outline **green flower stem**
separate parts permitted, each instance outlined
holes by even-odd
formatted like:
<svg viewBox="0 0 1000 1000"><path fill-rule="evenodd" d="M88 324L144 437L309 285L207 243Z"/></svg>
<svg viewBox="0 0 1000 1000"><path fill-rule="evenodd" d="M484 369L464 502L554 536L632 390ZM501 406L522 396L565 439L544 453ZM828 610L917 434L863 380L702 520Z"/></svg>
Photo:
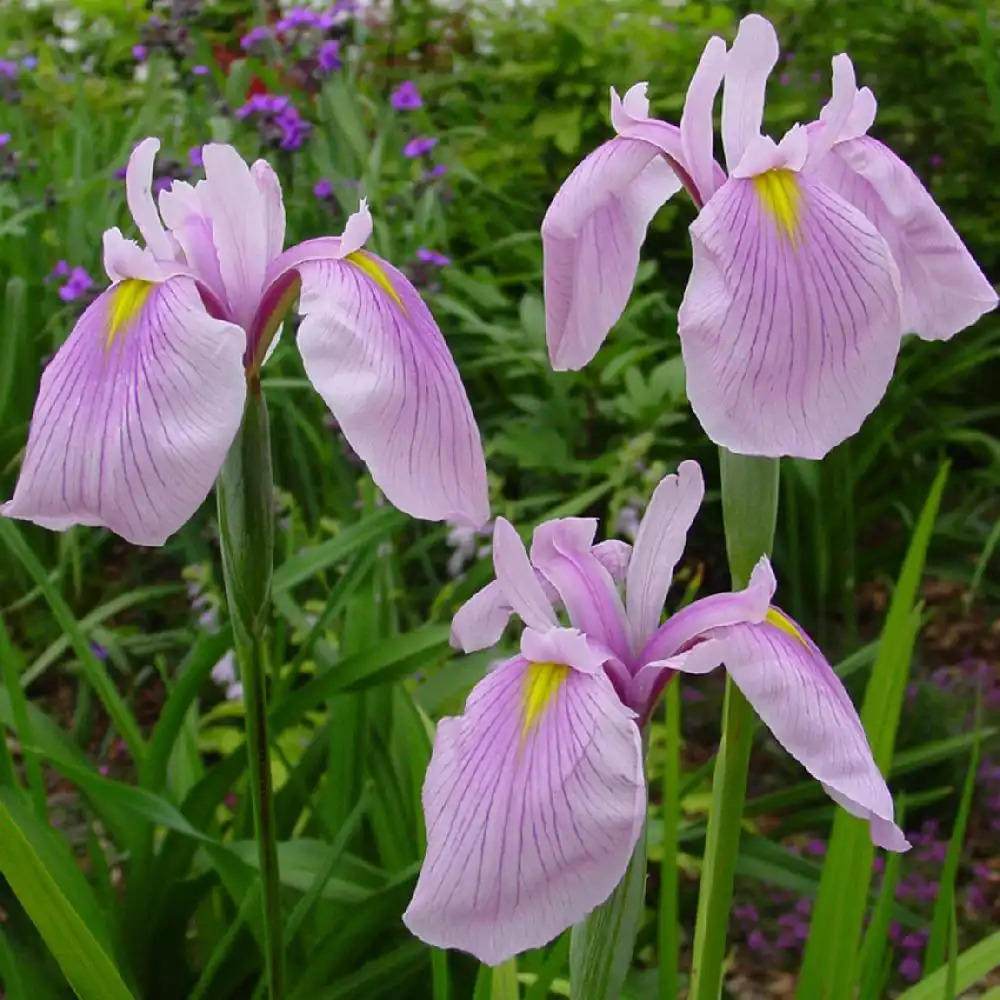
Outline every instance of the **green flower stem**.
<svg viewBox="0 0 1000 1000"><path fill-rule="evenodd" d="M235 651L243 687L247 749L254 821L263 891L266 974L270 1000L284 1000L283 932L280 905L280 889L267 716L265 634L268 621L274 544L273 480L267 410L257 379L250 380L243 423L224 464L217 486L218 509L224 580L235 639Z"/></svg>
<svg viewBox="0 0 1000 1000"><path fill-rule="evenodd" d="M570 994L573 1000L620 1000L623 984L631 963L645 896L646 864L646 830L644 826L623 879L609 898L572 929L570 945Z"/></svg>
<svg viewBox="0 0 1000 1000"><path fill-rule="evenodd" d="M716 761L701 878L695 932L689 1000L718 1000L721 990L735 866L739 848L747 776L755 716L747 701L727 676L723 715L722 737ZM722 477L722 505L731 578L735 589L744 587L757 560L772 550L777 511L779 460L737 455L723 449L719 451Z"/></svg>
<svg viewBox="0 0 1000 1000"><path fill-rule="evenodd" d="M662 786L662 855L660 867L660 891L658 927L658 975L660 1000L677 1000L680 988L679 980L678 897L678 832L681 820L679 791L680 777L680 700L679 675L675 675L665 687L665 741Z"/></svg>

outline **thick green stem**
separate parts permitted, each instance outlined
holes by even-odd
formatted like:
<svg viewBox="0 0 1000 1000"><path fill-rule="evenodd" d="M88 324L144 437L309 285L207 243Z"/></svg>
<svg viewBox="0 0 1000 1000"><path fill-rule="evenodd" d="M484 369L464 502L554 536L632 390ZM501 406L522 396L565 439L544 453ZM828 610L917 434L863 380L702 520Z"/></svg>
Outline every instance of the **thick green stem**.
<svg viewBox="0 0 1000 1000"><path fill-rule="evenodd" d="M644 826L623 879L609 898L572 929L570 949L570 994L574 1000L620 1000L623 982L630 967L644 901L646 870L646 830Z"/></svg>
<svg viewBox="0 0 1000 1000"><path fill-rule="evenodd" d="M716 761L711 802L701 876L695 932L689 1000L718 1000L721 990L735 867L739 846L749 759L755 719L749 704L727 676L723 714L722 737ZM773 459L736 455L721 449L722 501L728 558L733 586L739 588L745 587L754 566L761 556L770 553L773 542L778 502L779 461Z"/></svg>
<svg viewBox="0 0 1000 1000"><path fill-rule="evenodd" d="M267 716L265 634L268 621L274 540L273 484L267 410L255 380L251 385L241 428L230 450L219 479L217 493L223 572L243 690L247 749L254 820L263 890L265 959L270 1000L284 1000L283 933L280 904L280 889Z"/></svg>

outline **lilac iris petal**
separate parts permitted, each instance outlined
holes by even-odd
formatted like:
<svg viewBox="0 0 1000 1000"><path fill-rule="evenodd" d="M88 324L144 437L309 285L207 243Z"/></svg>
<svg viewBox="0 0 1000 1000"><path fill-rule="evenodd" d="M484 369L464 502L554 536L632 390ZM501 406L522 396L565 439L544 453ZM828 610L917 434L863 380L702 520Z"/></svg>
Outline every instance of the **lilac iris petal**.
<svg viewBox="0 0 1000 1000"><path fill-rule="evenodd" d="M495 523L493 553L496 577L459 609L452 623L452 642L469 652L498 642L512 614L525 623L518 656L499 665L471 691L463 716L440 721L423 793L428 835L427 855L405 921L413 932L432 945L465 949L493 965L520 951L542 946L605 900L623 875L644 817L643 778L634 748L664 684L674 671L705 673L723 664L778 740L817 778L836 803L869 821L873 842L896 852L910 846L893 820L893 804L849 696L818 649L796 624L769 604L776 584L768 561L762 558L745 592L702 597L660 625L662 608L705 488L698 465L687 461L658 485L639 526L634 547L612 540L596 544L594 519L558 518L535 528L529 557L514 527L500 517ZM805 923L797 917L787 932L797 942ZM556 609L569 618L574 628L562 627Z"/></svg>
<svg viewBox="0 0 1000 1000"><path fill-rule="evenodd" d="M885 392L904 332L914 332L926 339L947 339L997 306L997 295L916 175L884 145L866 135L875 118L875 99L867 88L857 89L849 57L840 54L833 59L833 95L816 122L793 128L777 143L761 133L766 83L780 56L774 28L763 17L745 16L731 49L719 37L709 39L689 86L679 128L649 117L644 83L620 97L612 93L612 120L617 136L589 155L570 175L551 204L542 225L547 341L553 367L575 369L589 363L628 302L648 224L663 202L683 185L701 212L692 225L693 270L677 319L692 406L712 440L738 453L818 458L857 430ZM728 177L713 156L713 105L724 80L721 127Z"/></svg>
<svg viewBox="0 0 1000 1000"><path fill-rule="evenodd" d="M135 544L159 545L189 519L210 491L242 418L248 374L265 361L275 326L301 284L299 345L315 387L336 411L342 428L390 501L422 518L484 523L489 514L485 463L473 415L449 350L431 315L406 277L363 248L373 226L366 204L350 217L342 235L303 243L284 251L285 216L279 179L266 160L248 166L233 147L212 143L200 148L206 177L196 184L166 179L155 197L154 161L160 142L151 137L136 145L125 175L126 202L143 244L112 228L104 233L104 267L112 284L91 303L43 373L21 471L11 501L0 506L0 513L60 531L74 524L106 526ZM53 276L66 279L58 293L67 301L89 294L93 281L84 269L59 262Z"/></svg>

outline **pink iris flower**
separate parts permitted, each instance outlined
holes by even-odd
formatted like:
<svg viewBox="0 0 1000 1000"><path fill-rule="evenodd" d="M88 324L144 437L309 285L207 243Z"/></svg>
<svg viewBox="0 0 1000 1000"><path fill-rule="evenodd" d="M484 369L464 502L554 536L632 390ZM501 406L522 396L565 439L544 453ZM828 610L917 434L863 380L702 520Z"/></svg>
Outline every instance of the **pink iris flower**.
<svg viewBox="0 0 1000 1000"><path fill-rule="evenodd" d="M885 393L904 332L932 340L946 340L996 306L998 297L937 205L909 167L881 142L868 136L877 105L869 88L858 89L848 55L833 58L833 94L817 121L790 129L778 143L761 133L766 81L779 57L777 37L770 23L756 14L743 19L731 50L718 36L708 41L689 87L679 127L649 117L644 83L620 97L612 90L611 117L617 135L578 164L554 199L542 224L547 337L551 362L558 369L579 369L589 362L624 309L632 288L647 227L658 209L684 186L700 211L692 226L693 268L677 320L691 405L710 438L737 453L818 458L857 430ZM724 80L721 127L728 176L713 157L713 105Z"/></svg>
<svg viewBox="0 0 1000 1000"><path fill-rule="evenodd" d="M700 598L660 623L666 595L705 490L698 464L688 461L655 488L632 547L615 539L594 545L595 519L567 518L545 522L535 530L529 556L510 522L498 518L492 543L496 578L458 610L453 622L452 641L468 652L496 644L513 613L525 623L518 655L497 665L470 693L463 716L440 721L423 791L428 851L404 922L419 937L432 945L467 950L489 965L546 943L607 899L622 878L646 818L646 791L640 730L673 672L703 674L722 664L778 740L850 813L868 820L873 842L897 852L910 846L893 820L893 803L849 696L820 651L796 623L770 604L776 585L768 559L760 559L746 590ZM554 607L562 605L571 627L562 625Z"/></svg>
<svg viewBox="0 0 1000 1000"><path fill-rule="evenodd" d="M265 160L248 166L230 145L203 146L205 179L193 185L178 180L154 202L151 177L159 140L148 137L134 149L126 173L127 204L146 246L142 248L113 227L104 234L104 265L112 284L88 307L43 374L21 473L12 499L0 511L59 531L76 524L105 526L134 544L159 545L189 519L208 494L240 425L245 401L283 316L298 295L302 318L296 338L307 376L334 414L352 448L364 459L376 483L395 506L416 517L481 524L489 518L486 473L480 439L466 393L441 332L411 283L390 264L362 248L373 228L366 203L348 220L342 236L308 240L284 251L285 217L279 180Z"/></svg>

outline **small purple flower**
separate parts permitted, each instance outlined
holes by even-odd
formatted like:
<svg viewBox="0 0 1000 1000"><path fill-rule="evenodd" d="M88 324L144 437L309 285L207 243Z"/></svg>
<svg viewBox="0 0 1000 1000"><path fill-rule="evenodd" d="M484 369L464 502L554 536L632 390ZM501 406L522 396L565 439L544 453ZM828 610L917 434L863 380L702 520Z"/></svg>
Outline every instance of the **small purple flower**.
<svg viewBox="0 0 1000 1000"><path fill-rule="evenodd" d="M208 66L201 64L199 64L192 67L191 70L192 75L197 76L204 76L208 75L210 71Z"/></svg>
<svg viewBox="0 0 1000 1000"><path fill-rule="evenodd" d="M811 838L805 845L805 853L814 856L822 856L826 853L827 847L825 842L816 838Z"/></svg>
<svg viewBox="0 0 1000 1000"><path fill-rule="evenodd" d="M760 930L753 930L747 937L747 944L750 949L757 952L766 951L768 948L768 941Z"/></svg>
<svg viewBox="0 0 1000 1000"><path fill-rule="evenodd" d="M266 26L259 26L254 28L241 38L240 45L244 51L251 51L270 38L271 34L270 28Z"/></svg>
<svg viewBox="0 0 1000 1000"><path fill-rule="evenodd" d="M173 184L173 178L169 177L156 177L152 182L152 192L154 196L156 196L165 191L170 190Z"/></svg>
<svg viewBox="0 0 1000 1000"><path fill-rule="evenodd" d="M406 144L403 151L403 155L408 158L417 158L428 154L434 149L438 142L437 137L416 137L409 140Z"/></svg>
<svg viewBox="0 0 1000 1000"><path fill-rule="evenodd" d="M30 71L35 69L38 64L38 58L32 55L30 55L23 58L21 62L22 67Z"/></svg>
<svg viewBox="0 0 1000 1000"><path fill-rule="evenodd" d="M136 62L144 62L148 56L148 50L146 46L141 44L137 44L132 47L131 53Z"/></svg>
<svg viewBox="0 0 1000 1000"><path fill-rule="evenodd" d="M101 661L106 660L108 655L107 651L103 646L96 642L91 642L90 647L91 651L96 658Z"/></svg>
<svg viewBox="0 0 1000 1000"><path fill-rule="evenodd" d="M323 42L318 51L317 56L319 68L325 73L330 73L340 68L341 64L340 51L340 42L337 40L328 40Z"/></svg>
<svg viewBox="0 0 1000 1000"><path fill-rule="evenodd" d="M899 972L902 977L909 982L916 982L920 977L922 969L922 965L918 957L914 955L907 955L902 961L899 966Z"/></svg>
<svg viewBox="0 0 1000 1000"><path fill-rule="evenodd" d="M930 155L929 160L930 165L935 168L939 168L943 165L944 159L940 154L935 153Z"/></svg>
<svg viewBox="0 0 1000 1000"><path fill-rule="evenodd" d="M791 76L788 72L783 72L779 74L778 81L779 85L783 87L787 87L791 82Z"/></svg>
<svg viewBox="0 0 1000 1000"><path fill-rule="evenodd" d="M13 81L18 76L19 68L18 64L12 60L0 59L0 77L5 77Z"/></svg>
<svg viewBox="0 0 1000 1000"><path fill-rule="evenodd" d="M424 173L422 180L426 182L432 181L444 176L446 173L448 168L443 164L437 164Z"/></svg>
<svg viewBox="0 0 1000 1000"><path fill-rule="evenodd" d="M4 132L0 134L0 148L5 147L10 142L12 137L10 132Z"/></svg>
<svg viewBox="0 0 1000 1000"><path fill-rule="evenodd" d="M445 255L433 250L422 247L419 247L416 253L418 259L426 263L432 264L437 267L445 267L451 263L451 259Z"/></svg>
<svg viewBox="0 0 1000 1000"><path fill-rule="evenodd" d="M99 773L102 777L107 777L110 772L110 768L108 764L101 764L98 769Z"/></svg>
<svg viewBox="0 0 1000 1000"><path fill-rule="evenodd" d="M81 267L74 267L70 272L68 280L58 290L59 297L66 302L74 301L86 294L93 286L93 280L85 269Z"/></svg>
<svg viewBox="0 0 1000 1000"><path fill-rule="evenodd" d="M66 260L59 260L54 266L52 272L45 278L46 282L56 278L68 277L71 271L70 266Z"/></svg>
<svg viewBox="0 0 1000 1000"><path fill-rule="evenodd" d="M203 157L202 146L197 145L191 147L188 152L188 158L190 165L194 168L199 168L203 167Z"/></svg>
<svg viewBox="0 0 1000 1000"><path fill-rule="evenodd" d="M322 200L330 200L333 196L333 185L328 179L322 178L315 183L313 187L313 193L316 198Z"/></svg>
<svg viewBox="0 0 1000 1000"><path fill-rule="evenodd" d="M398 111L419 109L423 104L422 98L414 82L407 80L394 90L390 97L390 102L393 108Z"/></svg>

